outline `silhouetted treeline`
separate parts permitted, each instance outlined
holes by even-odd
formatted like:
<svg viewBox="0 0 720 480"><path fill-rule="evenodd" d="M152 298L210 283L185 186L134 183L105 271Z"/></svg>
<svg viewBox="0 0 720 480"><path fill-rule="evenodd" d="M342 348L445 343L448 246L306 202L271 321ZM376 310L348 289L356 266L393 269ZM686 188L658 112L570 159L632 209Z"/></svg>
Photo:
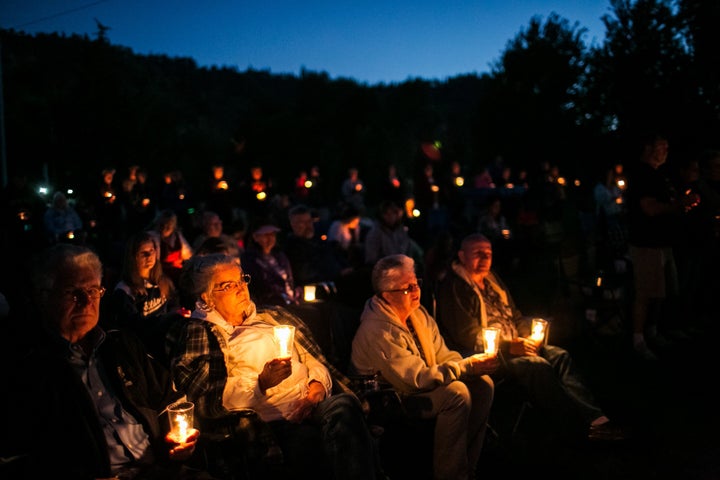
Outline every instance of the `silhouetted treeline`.
<svg viewBox="0 0 720 480"><path fill-rule="evenodd" d="M171 169L181 169L187 179L205 181L211 164L222 163L231 176L243 176L254 162L287 191L300 170L317 164L330 185L339 185L349 166L357 166L364 178L383 172L393 162L405 177L411 178L421 140L441 140L444 158L458 160L470 175L500 154L511 165L532 171L543 159L577 175L589 175L597 162L635 158L626 142L641 130L660 129L670 136L674 155L694 155L706 147L717 147L720 122L720 54L716 46L715 28L720 22L720 1L612 0L605 21L607 36L600 44L585 45L585 29L552 13L545 21L535 17L509 43L489 74L454 77L443 81L409 80L396 84L371 86L344 79L333 80L325 73L303 71L299 76L271 74L265 71L199 67L192 59L137 55L100 34L97 38L1 31L6 149L9 175L24 173L33 178L48 176L58 187L73 184L95 185L102 168L113 167L122 172L133 163L146 167L154 178Z"/></svg>

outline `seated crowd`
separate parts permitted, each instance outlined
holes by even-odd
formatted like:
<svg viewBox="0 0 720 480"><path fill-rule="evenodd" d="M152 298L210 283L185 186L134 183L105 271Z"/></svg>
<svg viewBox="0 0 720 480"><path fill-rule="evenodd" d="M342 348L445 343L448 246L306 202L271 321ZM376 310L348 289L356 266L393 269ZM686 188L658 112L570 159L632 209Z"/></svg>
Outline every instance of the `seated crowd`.
<svg viewBox="0 0 720 480"><path fill-rule="evenodd" d="M16 326L2 371L7 386L0 412L5 434L0 441L0 472L27 478L59 471L77 478L268 478L269 470L253 470L251 450L258 449L263 462L273 455L279 472L291 472L303 478L387 478L380 447L383 429L369 420L367 394L351 380L369 374L383 387L394 390L407 417L433 420L431 476L437 479L476 479L497 380L519 382L535 406L557 416L573 432L580 430L589 440L619 440L624 432L602 412L563 348L531 340L518 322L522 317L499 278L491 272L492 244L480 233L467 236L442 278L432 279L433 289L425 294L437 302L432 311L421 302L424 252L403 225L403 208L385 201L375 222L361 235L357 209L348 209L330 242L316 233L312 209L299 203L287 211L288 233L269 217L249 224L247 241L241 244L222 232L222 219L212 211L203 212L203 228L190 245L171 210L162 210L151 228L132 234L126 241L121 273L115 278L103 278L104 266L93 248L58 242L37 256L32 273L33 295L26 311L13 312ZM229 472L206 454L218 433L242 430L251 417L257 434L243 436L228 453L242 459ZM188 437L180 441L169 433L167 406L182 400L194 402L196 421ZM502 333L499 354L485 353L480 338L484 327L499 325ZM281 324L294 327L294 340L287 352L280 354L273 329ZM305 286L314 287L318 300L307 302L303 297ZM246 424L232 416L242 414Z"/></svg>

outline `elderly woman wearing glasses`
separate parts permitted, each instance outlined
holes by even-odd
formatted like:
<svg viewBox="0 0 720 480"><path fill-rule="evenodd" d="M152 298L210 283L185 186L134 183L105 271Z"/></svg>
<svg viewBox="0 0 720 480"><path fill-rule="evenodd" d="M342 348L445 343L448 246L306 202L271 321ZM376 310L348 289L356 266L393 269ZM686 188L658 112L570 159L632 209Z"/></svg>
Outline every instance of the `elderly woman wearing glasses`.
<svg viewBox="0 0 720 480"><path fill-rule="evenodd" d="M494 391L494 384L488 375L498 367L497 357L483 354L464 359L458 352L448 349L435 321L420 303L421 287L416 275L414 261L405 254L385 256L374 265L372 273L372 286L376 294L366 302L359 327L352 342L352 365L357 372L379 372L381 381L389 383L400 394L406 411L422 418L435 418L433 462L434 479L472 479L481 452Z"/></svg>
<svg viewBox="0 0 720 480"><path fill-rule="evenodd" d="M237 258L221 254L192 257L184 266L180 287L196 299L196 305L188 322L183 326L171 364L175 385L195 402L197 415L207 418L215 418L234 410L252 409L269 425L283 452L287 465L301 477L374 479L375 475L373 446L359 401L349 393L334 394L331 372L322 355L302 333L301 324L295 317L279 307L258 311L248 292L249 275L244 274ZM296 326L295 340L288 357L279 353L273 328L282 323Z"/></svg>

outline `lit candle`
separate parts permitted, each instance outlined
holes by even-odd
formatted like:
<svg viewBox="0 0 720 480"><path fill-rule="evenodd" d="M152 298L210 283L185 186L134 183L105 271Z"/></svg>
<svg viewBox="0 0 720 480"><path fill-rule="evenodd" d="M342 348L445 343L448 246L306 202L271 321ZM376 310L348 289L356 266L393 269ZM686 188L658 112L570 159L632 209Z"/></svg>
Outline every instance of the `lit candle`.
<svg viewBox="0 0 720 480"><path fill-rule="evenodd" d="M176 417L176 422L178 426L177 438L183 440L187 438L188 428L188 422L186 416L179 413Z"/></svg>
<svg viewBox="0 0 720 480"><path fill-rule="evenodd" d="M316 286L314 285L308 285L304 286L304 301L308 302L312 302L316 300Z"/></svg>
<svg viewBox="0 0 720 480"><path fill-rule="evenodd" d="M496 355L498 350L499 336L499 328L490 327L483 330L483 340L484 352L489 355Z"/></svg>
<svg viewBox="0 0 720 480"><path fill-rule="evenodd" d="M178 443L185 443L190 435L193 431L194 404L191 402L181 402L168 406L168 413L170 424L170 436Z"/></svg>
<svg viewBox="0 0 720 480"><path fill-rule="evenodd" d="M278 354L277 358L291 358L295 326L280 325L274 327L274 336L278 346Z"/></svg>
<svg viewBox="0 0 720 480"><path fill-rule="evenodd" d="M539 343L543 341L545 337L546 333L547 322L543 319L539 318L533 318L531 326L531 339Z"/></svg>

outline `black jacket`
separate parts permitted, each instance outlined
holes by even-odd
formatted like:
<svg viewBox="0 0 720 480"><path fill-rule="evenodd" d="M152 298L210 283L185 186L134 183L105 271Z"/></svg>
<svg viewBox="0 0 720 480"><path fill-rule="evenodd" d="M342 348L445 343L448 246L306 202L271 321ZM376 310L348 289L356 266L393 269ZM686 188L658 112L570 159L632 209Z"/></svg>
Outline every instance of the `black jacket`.
<svg viewBox="0 0 720 480"><path fill-rule="evenodd" d="M12 468L6 469L12 474L20 472L27 478L58 475L76 479L110 477L110 467L106 441L93 402L84 385L67 361L67 343L50 335L40 335L36 342L14 358L6 358L2 365L4 392L0 399L0 455L5 459L15 457ZM141 422L153 445L156 459L161 462L167 460L167 449L163 438L168 429L167 417L158 415L179 396L173 390L167 371L146 354L143 346L137 338L129 334L115 330L107 332L106 340L99 347L98 356L113 390L126 410Z"/></svg>

